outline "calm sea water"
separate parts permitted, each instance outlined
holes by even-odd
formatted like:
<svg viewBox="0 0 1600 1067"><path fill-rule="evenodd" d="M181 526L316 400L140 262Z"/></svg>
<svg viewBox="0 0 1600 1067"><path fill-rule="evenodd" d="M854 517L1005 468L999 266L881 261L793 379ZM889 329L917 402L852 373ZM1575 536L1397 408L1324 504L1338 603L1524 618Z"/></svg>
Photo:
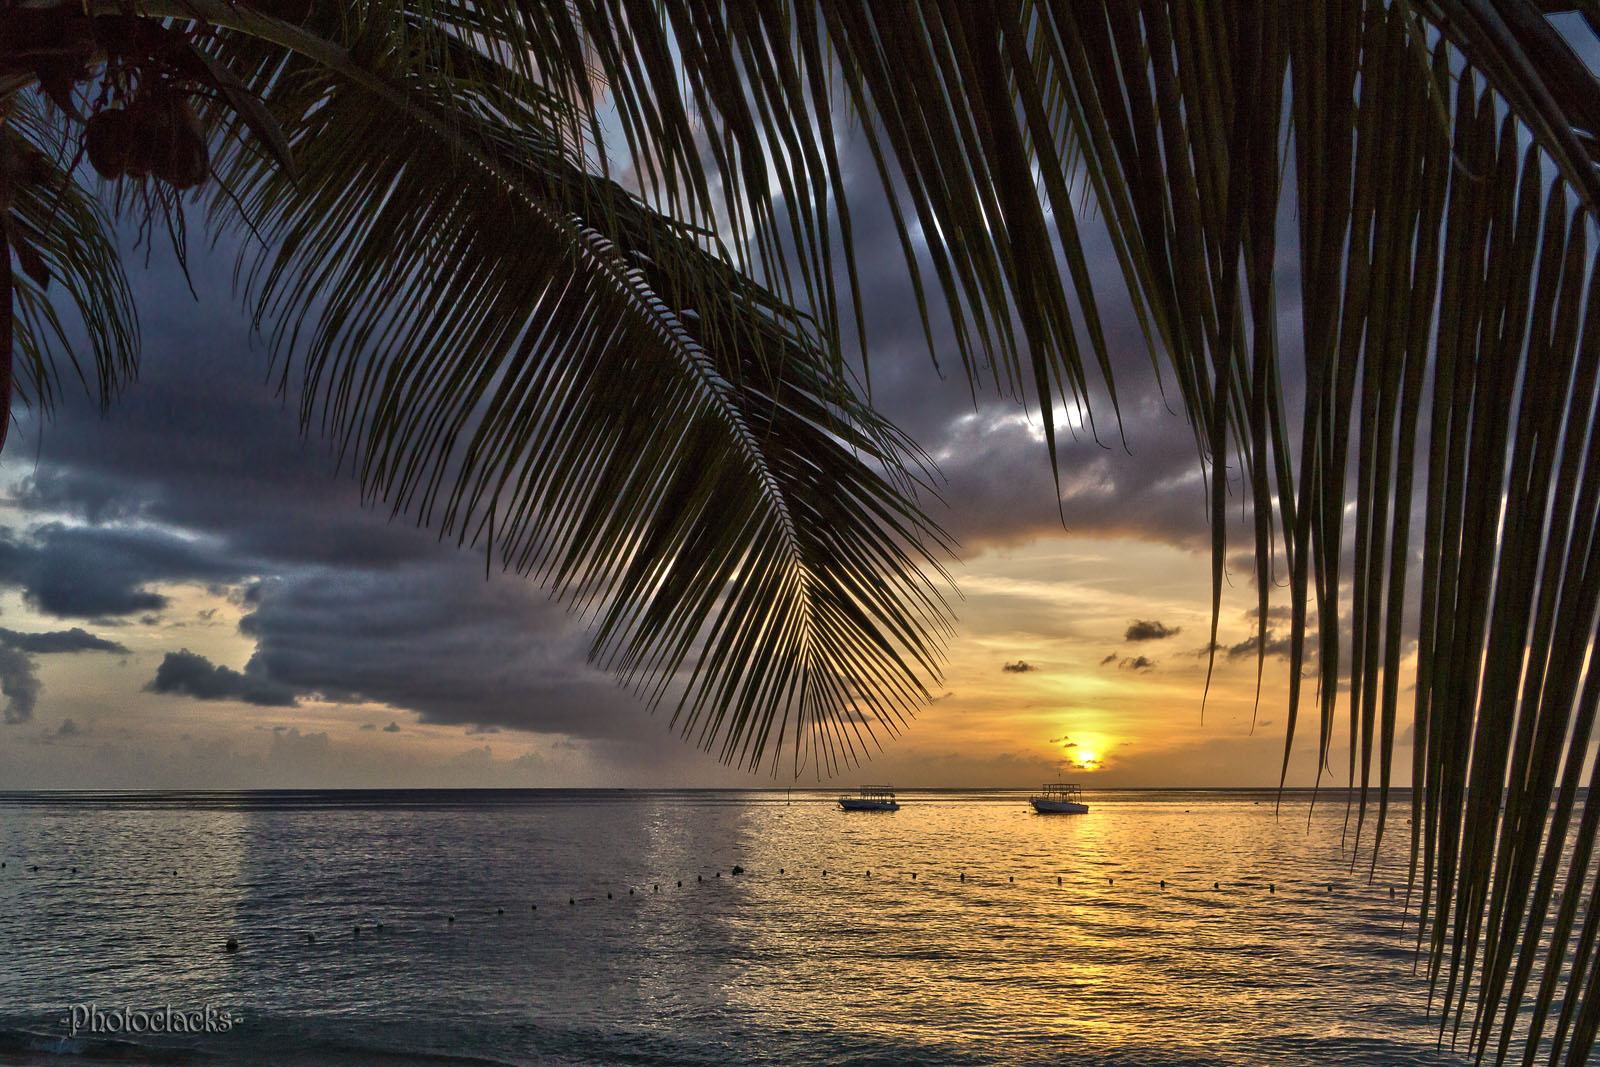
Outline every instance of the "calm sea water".
<svg viewBox="0 0 1600 1067"><path fill-rule="evenodd" d="M358 1063L912 1065L1456 1064L1467 1061L1439 1050L1403 909L1408 800L1399 802L1375 881L1342 850L1343 801L1290 796L1276 815L1272 793L1090 793L1088 816L1034 816L1021 793L902 793L899 813L843 813L828 794L769 792L516 792L0 795L0 1063L154 1062L282 1065ZM228 1011L241 1020L225 1033L92 1040L67 1036L71 1004L116 1008Z"/></svg>

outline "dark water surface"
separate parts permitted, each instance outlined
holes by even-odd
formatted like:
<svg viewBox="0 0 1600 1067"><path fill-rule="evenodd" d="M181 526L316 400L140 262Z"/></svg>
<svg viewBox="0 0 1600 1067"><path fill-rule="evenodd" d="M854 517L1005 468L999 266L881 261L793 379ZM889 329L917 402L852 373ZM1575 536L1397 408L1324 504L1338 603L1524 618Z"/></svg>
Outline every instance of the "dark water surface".
<svg viewBox="0 0 1600 1067"><path fill-rule="evenodd" d="M1456 1064L1467 1060L1439 1051L1403 908L1409 799L1397 804L1374 882L1341 846L1343 801L1291 796L1275 816L1273 793L1089 792L1090 815L1036 817L1018 792L902 792L899 813L842 813L827 794L770 792L401 791L389 792L0 795L0 1063L145 1062L279 1064L363 1063L908 1065L913 1064ZM93 1003L104 1013L120 1008L229 1012L240 1020L224 1033L69 1037L70 1006Z"/></svg>

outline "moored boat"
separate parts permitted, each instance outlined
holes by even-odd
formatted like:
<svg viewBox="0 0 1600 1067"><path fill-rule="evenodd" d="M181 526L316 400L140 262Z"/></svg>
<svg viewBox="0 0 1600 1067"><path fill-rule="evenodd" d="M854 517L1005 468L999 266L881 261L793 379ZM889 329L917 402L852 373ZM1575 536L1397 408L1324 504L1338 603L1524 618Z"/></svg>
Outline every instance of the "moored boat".
<svg viewBox="0 0 1600 1067"><path fill-rule="evenodd" d="M838 799L840 807L847 811L897 811L899 807L892 789L886 786L862 786L857 796L841 795Z"/></svg>
<svg viewBox="0 0 1600 1067"><path fill-rule="evenodd" d="M1086 814L1089 810L1088 806L1082 802L1081 791L1078 786L1059 783L1050 783L1042 786L1040 792L1029 799L1036 812L1043 814L1059 813Z"/></svg>

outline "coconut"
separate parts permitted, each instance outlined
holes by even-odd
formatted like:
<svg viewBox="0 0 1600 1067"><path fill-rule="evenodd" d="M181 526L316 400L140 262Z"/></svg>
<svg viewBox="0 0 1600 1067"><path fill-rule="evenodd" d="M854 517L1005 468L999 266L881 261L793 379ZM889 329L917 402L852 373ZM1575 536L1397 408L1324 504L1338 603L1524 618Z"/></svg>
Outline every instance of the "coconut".
<svg viewBox="0 0 1600 1067"><path fill-rule="evenodd" d="M107 108L88 118L85 131L86 150L90 163L103 178L112 179L120 177L127 171L134 138L134 128L128 112L120 108Z"/></svg>
<svg viewBox="0 0 1600 1067"><path fill-rule="evenodd" d="M189 189L202 183L209 174L209 155L204 128L195 112L186 99L175 97L171 100L169 112L172 120L162 131L164 141L153 168L154 175L179 189Z"/></svg>
<svg viewBox="0 0 1600 1067"><path fill-rule="evenodd" d="M131 177L143 177L151 173L163 157L170 142L170 130L174 123L170 105L164 94L141 95L128 105L127 110L132 132L126 172Z"/></svg>

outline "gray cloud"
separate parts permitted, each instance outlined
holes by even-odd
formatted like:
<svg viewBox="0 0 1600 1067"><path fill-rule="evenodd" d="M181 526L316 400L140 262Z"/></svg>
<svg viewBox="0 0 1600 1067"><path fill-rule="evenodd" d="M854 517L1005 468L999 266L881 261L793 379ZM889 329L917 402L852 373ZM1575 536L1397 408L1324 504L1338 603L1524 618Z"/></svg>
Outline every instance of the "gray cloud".
<svg viewBox="0 0 1600 1067"><path fill-rule="evenodd" d="M184 649L166 654L154 677L145 687L147 691L188 696L204 700L237 700L261 706L291 706L297 703L297 695L293 689L265 678L252 671L241 672L211 663L207 658Z"/></svg>
<svg viewBox="0 0 1600 1067"><path fill-rule="evenodd" d="M1136 620L1125 630L1125 641L1136 642L1162 639L1174 636L1181 632L1182 627L1168 627L1159 621L1149 620Z"/></svg>
<svg viewBox="0 0 1600 1067"><path fill-rule="evenodd" d="M1264 647L1266 656L1288 660L1291 656L1292 646L1291 636L1287 634L1280 637L1270 628L1266 633L1267 641ZM1244 640L1227 647L1226 651L1229 659L1234 660L1249 656L1256 656L1259 643L1259 635L1253 634ZM1307 659L1314 656L1313 639L1308 637L1306 648Z"/></svg>
<svg viewBox="0 0 1600 1067"><path fill-rule="evenodd" d="M504 727L598 739L633 739L647 715L637 702L586 660L588 640L579 625L530 583L506 575L487 579L468 557L448 553L442 560L407 565L388 572L330 568L266 582L255 609L241 620L240 631L258 641L252 665L263 677L301 693L316 692L325 699L353 702L369 701L416 713L423 722L481 728Z"/></svg>
<svg viewBox="0 0 1600 1067"><path fill-rule="evenodd" d="M394 733L401 732L401 728L398 726L397 722L391 721L392 722L383 728L383 732Z"/></svg>
<svg viewBox="0 0 1600 1067"><path fill-rule="evenodd" d="M1003 665L1002 670L1009 673L1024 673L1034 671L1039 668L1025 661L1019 661L1012 663L1007 663Z"/></svg>
<svg viewBox="0 0 1600 1067"><path fill-rule="evenodd" d="M6 701L3 713L4 723L13 725L29 722L33 716L41 686L35 671L35 663L32 657L20 649L0 646L0 693Z"/></svg>
<svg viewBox="0 0 1600 1067"><path fill-rule="evenodd" d="M89 651L101 651L128 654L130 650L120 643L91 634L80 627L74 627L68 630L26 633L0 627L0 643L24 652L47 654Z"/></svg>
<svg viewBox="0 0 1600 1067"><path fill-rule="evenodd" d="M1142 672L1154 669L1157 665L1155 661L1143 656L1124 658L1118 662L1118 669Z"/></svg>
<svg viewBox="0 0 1600 1067"><path fill-rule="evenodd" d="M42 613L59 617L103 618L161 610L168 598L147 588L154 583L168 581L236 582L254 571L255 561L228 557L214 547L168 531L143 527L96 527L47 523L33 527L20 539L13 530L0 530L0 584L21 587L26 600Z"/></svg>

